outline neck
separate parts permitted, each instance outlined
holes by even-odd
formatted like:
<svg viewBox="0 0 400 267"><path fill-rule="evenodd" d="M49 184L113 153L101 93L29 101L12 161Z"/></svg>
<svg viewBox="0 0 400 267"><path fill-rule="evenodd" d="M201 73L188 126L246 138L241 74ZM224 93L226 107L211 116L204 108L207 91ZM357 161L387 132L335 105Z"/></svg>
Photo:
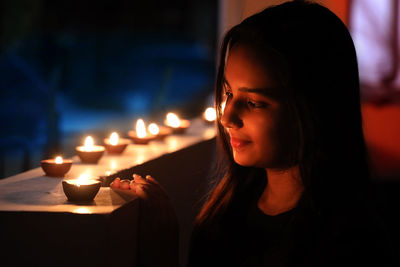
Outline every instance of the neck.
<svg viewBox="0 0 400 267"><path fill-rule="evenodd" d="M297 204L304 190L300 175L298 165L285 170L278 170L266 169L266 171L268 182L265 188L263 193L258 201L258 206L265 214L272 215L276 215L285 212L294 208Z"/></svg>

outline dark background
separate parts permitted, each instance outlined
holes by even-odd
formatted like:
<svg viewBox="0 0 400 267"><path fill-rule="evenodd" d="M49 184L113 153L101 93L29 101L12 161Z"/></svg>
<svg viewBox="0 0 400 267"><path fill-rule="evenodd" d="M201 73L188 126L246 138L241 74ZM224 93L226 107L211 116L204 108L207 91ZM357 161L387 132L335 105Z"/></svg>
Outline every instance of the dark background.
<svg viewBox="0 0 400 267"><path fill-rule="evenodd" d="M1 126L0 140L0 177L6 177L39 166L41 159L61 154L66 158L74 155L74 147L81 144L84 136L92 134L97 144L113 130L125 135L139 117L161 123L167 111L175 111L183 117L191 118L199 115L209 103L213 88L217 31L218 0L172 0L166 1L100 0L96 1L54 0L0 0L1 24L0 81L1 94L0 107Z"/></svg>

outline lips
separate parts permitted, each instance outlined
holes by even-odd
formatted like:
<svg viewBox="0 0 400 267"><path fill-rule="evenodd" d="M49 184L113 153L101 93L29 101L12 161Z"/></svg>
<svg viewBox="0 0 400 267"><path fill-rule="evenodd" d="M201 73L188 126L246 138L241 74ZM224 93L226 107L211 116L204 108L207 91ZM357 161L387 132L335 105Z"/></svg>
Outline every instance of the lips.
<svg viewBox="0 0 400 267"><path fill-rule="evenodd" d="M230 136L232 137L230 137L231 146L236 149L240 149L243 148L251 143L252 142L248 140L235 137Z"/></svg>

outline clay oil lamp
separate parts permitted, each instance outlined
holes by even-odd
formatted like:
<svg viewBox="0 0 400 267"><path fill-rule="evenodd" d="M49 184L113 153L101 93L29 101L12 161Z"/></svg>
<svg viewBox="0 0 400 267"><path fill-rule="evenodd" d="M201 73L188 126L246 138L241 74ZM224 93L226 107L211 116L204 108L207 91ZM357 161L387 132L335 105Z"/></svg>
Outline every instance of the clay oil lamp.
<svg viewBox="0 0 400 267"><path fill-rule="evenodd" d="M109 136L111 137L104 139L104 142L105 148L108 154L121 154L126 148L130 143L130 140L128 139L119 138L119 137L118 133L114 132Z"/></svg>
<svg viewBox="0 0 400 267"><path fill-rule="evenodd" d="M144 122L143 119L138 119L136 123L135 131L129 131L128 134L134 144L147 144L151 141L157 138L156 137L156 136L146 131L146 127Z"/></svg>
<svg viewBox="0 0 400 267"><path fill-rule="evenodd" d="M100 159L103 155L105 150L105 146L100 146L94 145L94 141L92 137L91 136L87 136L85 140L84 146L77 146L76 149L78 155L82 162L85 163L97 164Z"/></svg>
<svg viewBox="0 0 400 267"><path fill-rule="evenodd" d="M163 139L172 133L172 130L168 127L163 126L159 126L155 123L151 123L148 127L148 131L153 135L155 135L157 140L165 140Z"/></svg>
<svg viewBox="0 0 400 267"><path fill-rule="evenodd" d="M211 107L209 107L204 111L203 115L203 119L206 123L210 124L214 124L214 123L216 119L216 112L215 108Z"/></svg>
<svg viewBox="0 0 400 267"><path fill-rule="evenodd" d="M88 202L93 200L98 193L101 186L101 181L89 178L86 174L82 174L78 179L70 179L62 181L63 190L69 201L74 202Z"/></svg>
<svg viewBox="0 0 400 267"><path fill-rule="evenodd" d="M164 124L171 129L174 134L182 134L186 132L190 125L190 121L189 120L181 119L175 114L171 112L166 115L166 120L165 118Z"/></svg>
<svg viewBox="0 0 400 267"><path fill-rule="evenodd" d="M41 161L41 166L46 175L52 177L64 177L64 176L70 169L72 165L72 160L68 160L64 159L60 156L58 156L54 159L46 159Z"/></svg>

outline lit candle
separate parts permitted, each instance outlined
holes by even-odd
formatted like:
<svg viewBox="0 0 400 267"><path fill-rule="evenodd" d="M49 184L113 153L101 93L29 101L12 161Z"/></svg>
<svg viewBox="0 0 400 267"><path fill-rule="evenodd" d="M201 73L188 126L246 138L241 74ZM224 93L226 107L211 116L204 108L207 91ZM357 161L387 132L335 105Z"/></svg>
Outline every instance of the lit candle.
<svg viewBox="0 0 400 267"><path fill-rule="evenodd" d="M63 180L62 182L63 190L69 201L76 201L81 202L88 201L92 201L97 194L101 186L101 181L93 179L88 178L87 174L82 174L77 179Z"/></svg>
<svg viewBox="0 0 400 267"><path fill-rule="evenodd" d="M113 132L108 139L104 139L105 148L109 154L121 154L126 148L130 142L130 140L128 139L119 138L119 137L118 133L114 132Z"/></svg>
<svg viewBox="0 0 400 267"><path fill-rule="evenodd" d="M214 108L210 107L209 107L204 111L203 115L203 119L207 122L210 123L214 123L214 122L216 119L216 110Z"/></svg>
<svg viewBox="0 0 400 267"><path fill-rule="evenodd" d="M148 131L153 135L157 135L159 134L160 130L157 124L155 123L151 123L148 127Z"/></svg>
<svg viewBox="0 0 400 267"><path fill-rule="evenodd" d="M42 160L41 162L41 166L46 175L52 177L64 177L64 176L70 169L72 165L72 160L65 160L60 156L58 156L54 159L50 159Z"/></svg>
<svg viewBox="0 0 400 267"><path fill-rule="evenodd" d="M165 125L171 128L174 133L179 134L184 133L190 125L190 121L188 120L181 119L175 114L171 112L166 115L166 119L164 122Z"/></svg>
<svg viewBox="0 0 400 267"><path fill-rule="evenodd" d="M77 146L76 149L78 155L82 162L87 163L97 163L103 155L105 148L104 146L100 146L94 145L94 141L92 137L91 136L87 136L84 143L84 146Z"/></svg>
<svg viewBox="0 0 400 267"><path fill-rule="evenodd" d="M138 119L136 123L135 131L129 131L128 134L135 144L148 144L149 142L150 141L155 139L157 137L156 136L150 133L147 133L145 124L143 120L144 119Z"/></svg>
<svg viewBox="0 0 400 267"><path fill-rule="evenodd" d="M157 137L156 139L161 140L162 140L167 136L172 133L172 130L168 127L159 126L155 123L151 123L148 127L149 132Z"/></svg>

